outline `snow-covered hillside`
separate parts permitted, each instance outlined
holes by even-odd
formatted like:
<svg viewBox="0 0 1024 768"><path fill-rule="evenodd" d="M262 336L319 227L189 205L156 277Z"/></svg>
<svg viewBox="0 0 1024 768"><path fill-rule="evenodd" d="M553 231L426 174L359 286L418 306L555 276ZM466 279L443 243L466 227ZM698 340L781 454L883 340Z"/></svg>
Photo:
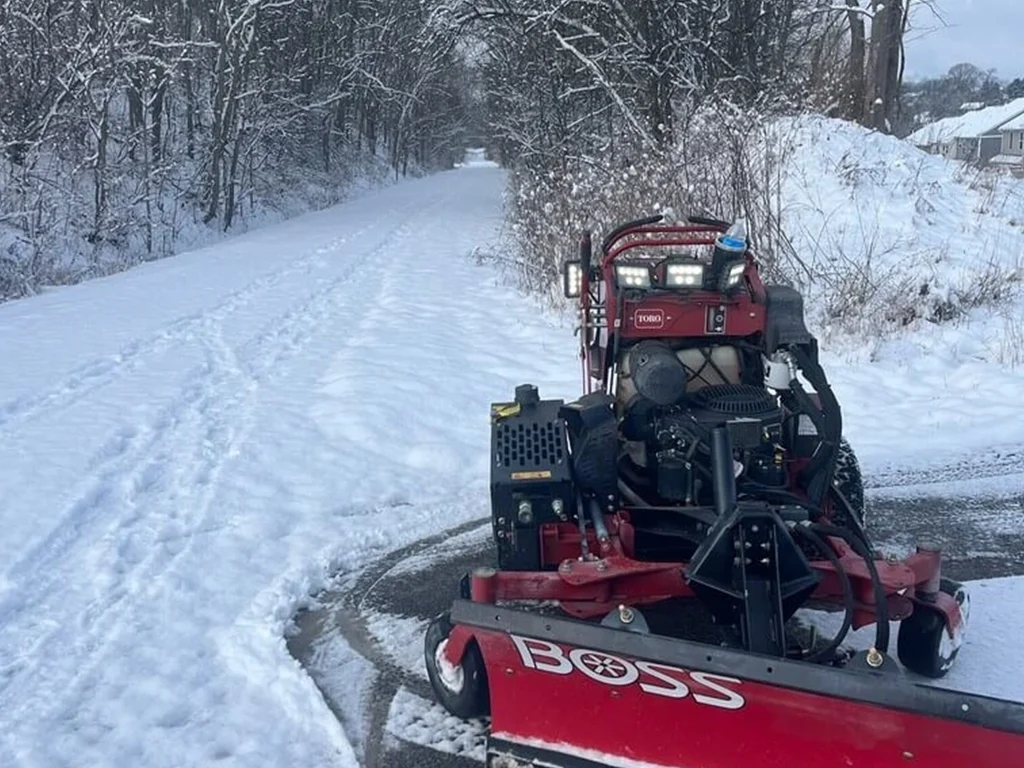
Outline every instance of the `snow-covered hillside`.
<svg viewBox="0 0 1024 768"><path fill-rule="evenodd" d="M778 197L783 223L799 260L789 267L807 298L809 324L821 336L835 387L848 414L846 427L872 470L895 464L941 461L954 464L960 456L1024 442L1024 419L1016 393L1024 390L1024 225L1024 181L972 170L922 151L907 142L840 120L806 117L779 122L771 131L784 160ZM886 424L903 424L901 439L892 440Z"/></svg>
<svg viewBox="0 0 1024 768"><path fill-rule="evenodd" d="M971 309L1021 294L1016 285L1024 278L1024 181L990 172L983 172L921 151L908 142L843 121L815 116L778 121L772 132L782 148L780 206L783 224L798 260L788 268L807 293L815 322L824 330L854 331L869 335L901 329L934 331L934 322L966 317Z"/></svg>

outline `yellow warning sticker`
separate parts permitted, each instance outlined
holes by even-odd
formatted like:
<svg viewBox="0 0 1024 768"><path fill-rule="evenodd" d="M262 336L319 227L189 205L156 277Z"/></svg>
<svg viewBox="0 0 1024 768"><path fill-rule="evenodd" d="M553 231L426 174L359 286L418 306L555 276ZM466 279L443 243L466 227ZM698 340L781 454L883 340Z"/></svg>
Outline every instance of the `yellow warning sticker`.
<svg viewBox="0 0 1024 768"><path fill-rule="evenodd" d="M491 410L491 418L496 421L512 416L517 415L521 412L521 406L517 403L509 403L507 404L493 404Z"/></svg>
<svg viewBox="0 0 1024 768"><path fill-rule="evenodd" d="M511 473L511 480L526 480L547 479L551 478L552 474L550 470L541 470L539 471L535 471L517 472Z"/></svg>

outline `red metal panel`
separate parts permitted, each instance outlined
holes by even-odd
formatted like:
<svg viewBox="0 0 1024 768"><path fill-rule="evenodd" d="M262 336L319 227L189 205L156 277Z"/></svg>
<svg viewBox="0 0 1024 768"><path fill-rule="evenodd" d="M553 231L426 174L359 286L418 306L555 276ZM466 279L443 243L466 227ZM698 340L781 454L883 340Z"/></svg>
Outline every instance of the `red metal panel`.
<svg viewBox="0 0 1024 768"><path fill-rule="evenodd" d="M740 294L730 299L717 294L702 292L696 292L686 295L651 295L640 301L625 301L623 305L623 324L621 330L623 338L706 338L712 344L717 336L746 336L763 331L765 320L765 306L753 302L747 294ZM723 334L709 334L707 330L707 310L724 308L725 320ZM660 318L660 322L654 322L655 318Z"/></svg>
<svg viewBox="0 0 1024 768"><path fill-rule="evenodd" d="M1024 736L943 718L844 698L841 677L826 695L668 665L535 639L478 629L474 631L486 662L492 705L491 733L493 738L549 748L556 766L558 753L587 758L606 765L682 768L898 768L1009 768L1020 764Z"/></svg>

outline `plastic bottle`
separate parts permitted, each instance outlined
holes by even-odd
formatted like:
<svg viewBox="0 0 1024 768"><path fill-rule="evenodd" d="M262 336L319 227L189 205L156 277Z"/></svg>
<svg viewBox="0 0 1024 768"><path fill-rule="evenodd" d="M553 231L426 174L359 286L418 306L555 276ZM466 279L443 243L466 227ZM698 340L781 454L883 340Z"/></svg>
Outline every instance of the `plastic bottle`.
<svg viewBox="0 0 1024 768"><path fill-rule="evenodd" d="M747 249L747 230L745 217L738 217L726 232L722 233L716 238L712 263L712 270L715 275L721 274L724 265L742 258Z"/></svg>

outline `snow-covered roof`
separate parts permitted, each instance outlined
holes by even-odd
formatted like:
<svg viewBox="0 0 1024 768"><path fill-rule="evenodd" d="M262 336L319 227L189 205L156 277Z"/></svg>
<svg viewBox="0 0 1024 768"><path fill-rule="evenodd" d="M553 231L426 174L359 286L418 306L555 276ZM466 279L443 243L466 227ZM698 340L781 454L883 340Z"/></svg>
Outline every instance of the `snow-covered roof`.
<svg viewBox="0 0 1024 768"><path fill-rule="evenodd" d="M988 135L997 131L1008 121L1013 120L1024 114L1024 98L1020 98L1003 105L994 106L939 120L924 127L908 136L907 140L918 145L927 145L959 138L975 138Z"/></svg>
<svg viewBox="0 0 1024 768"><path fill-rule="evenodd" d="M1000 126L1000 130L1013 130L1017 131L1024 130L1024 113L1012 119L1008 122Z"/></svg>
<svg viewBox="0 0 1024 768"><path fill-rule="evenodd" d="M989 164L1002 165L1020 165L1024 164L1024 156L1018 155L1001 154L993 157L989 160Z"/></svg>

